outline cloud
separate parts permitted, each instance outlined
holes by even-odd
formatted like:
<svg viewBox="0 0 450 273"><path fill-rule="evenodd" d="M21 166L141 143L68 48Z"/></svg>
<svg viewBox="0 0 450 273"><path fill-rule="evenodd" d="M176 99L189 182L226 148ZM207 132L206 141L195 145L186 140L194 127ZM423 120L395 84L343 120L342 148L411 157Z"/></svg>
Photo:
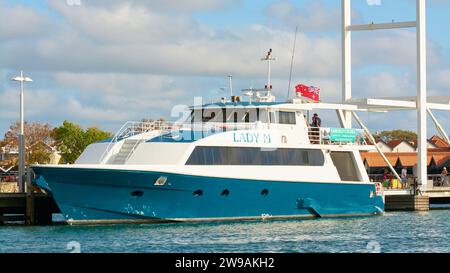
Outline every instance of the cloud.
<svg viewBox="0 0 450 273"><path fill-rule="evenodd" d="M353 61L355 66L359 66L365 63L373 65L382 64L407 67L411 69L415 69L416 63L416 36L415 32L407 30L392 30L388 32L384 31L380 31L360 33L354 33L352 37L353 39ZM428 41L427 50L427 61L430 68L435 69L448 65L446 58L444 58L441 48L431 41Z"/></svg>
<svg viewBox="0 0 450 273"><path fill-rule="evenodd" d="M52 14L38 12L31 7L1 5L0 17L14 32L0 28L0 68L4 71L23 69L34 74L34 82L27 93L28 109L27 116L57 124L65 118L88 125L94 122L115 130L123 121L151 117L168 116L175 104L191 104L194 96L204 95L206 100L228 95L227 91L220 91L220 87L228 86L226 76L232 73L235 88L262 87L265 83L266 66L259 60L268 48L273 48L277 60L273 66L273 81L278 98L282 100L286 97L293 36L291 26L300 25L294 66L293 85L300 82L322 87L324 101L339 101L341 92L341 45L339 33L340 10L321 1L309 1L301 8L290 1L276 1L266 7L265 13L276 22L217 27L212 26L194 16L194 12L218 12L229 8L228 1L189 0L185 1L117 1L84 0L79 6L70 6L64 1L48 0ZM393 30L389 32L372 32L365 34L355 34L353 43L354 93L357 97L376 95L409 95L415 93L415 36L413 32ZM442 53L443 49L430 41L428 56L430 76L430 90L437 95L447 91L450 66ZM17 117L17 91L5 82L0 90L0 129ZM387 72L360 73L367 63L389 67ZM26 21L29 29L18 26L21 19ZM235 1L229 5L239 5L241 1ZM309 31L320 32L313 35Z"/></svg>
<svg viewBox="0 0 450 273"><path fill-rule="evenodd" d="M270 4L265 8L265 12L268 17L277 19L292 27L298 26L302 32L323 31L339 31L340 13L340 9L329 7L321 0L308 1L305 7L301 8L297 7L291 0L279 0Z"/></svg>
<svg viewBox="0 0 450 273"><path fill-rule="evenodd" d="M35 37L39 36L42 31L47 28L51 26L51 21L47 18L39 13L34 9L30 7L19 5L10 6L4 3L0 3L0 41L10 40L25 39L35 38Z"/></svg>
<svg viewBox="0 0 450 273"><path fill-rule="evenodd" d="M154 10L160 12L168 12L187 13L203 11L218 11L233 7L239 6L244 1L240 0L189 0L179 1L157 0L148 1L136 0L130 0L126 1L120 0L110 0L106 1L102 0L91 0L87 1L82 1L82 6L102 8L114 8L125 5L137 8L142 7L150 10ZM51 0L53 4L59 0Z"/></svg>

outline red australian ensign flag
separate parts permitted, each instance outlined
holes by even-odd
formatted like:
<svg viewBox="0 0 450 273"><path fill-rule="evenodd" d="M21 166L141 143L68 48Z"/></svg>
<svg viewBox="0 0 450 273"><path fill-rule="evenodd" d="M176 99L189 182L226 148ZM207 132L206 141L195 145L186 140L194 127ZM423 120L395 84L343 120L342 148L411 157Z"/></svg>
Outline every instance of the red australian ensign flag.
<svg viewBox="0 0 450 273"><path fill-rule="evenodd" d="M300 84L296 86L296 90L297 96L305 97L313 100L314 101L319 102L320 98L320 88L312 86L308 86L301 84Z"/></svg>

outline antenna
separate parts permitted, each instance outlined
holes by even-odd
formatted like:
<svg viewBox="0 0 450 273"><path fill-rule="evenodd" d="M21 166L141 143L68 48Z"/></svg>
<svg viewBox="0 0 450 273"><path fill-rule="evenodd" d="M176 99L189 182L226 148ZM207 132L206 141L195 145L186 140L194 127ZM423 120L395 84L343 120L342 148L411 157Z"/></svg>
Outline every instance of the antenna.
<svg viewBox="0 0 450 273"><path fill-rule="evenodd" d="M229 81L230 95L231 98L233 95L233 90L232 77L233 77L232 75L228 75Z"/></svg>
<svg viewBox="0 0 450 273"><path fill-rule="evenodd" d="M293 46L292 56L291 60L290 71L289 77L288 92L287 99L289 99L290 95L291 84L292 78L293 66L295 54L296 47L296 43L298 30L298 24L296 27L294 39Z"/></svg>
<svg viewBox="0 0 450 273"><path fill-rule="evenodd" d="M260 60L265 61L267 61L268 64L267 79L268 77L266 89L270 91L272 90L271 79L271 61L275 61L277 59L274 57L272 57L272 49L270 49L265 57Z"/></svg>

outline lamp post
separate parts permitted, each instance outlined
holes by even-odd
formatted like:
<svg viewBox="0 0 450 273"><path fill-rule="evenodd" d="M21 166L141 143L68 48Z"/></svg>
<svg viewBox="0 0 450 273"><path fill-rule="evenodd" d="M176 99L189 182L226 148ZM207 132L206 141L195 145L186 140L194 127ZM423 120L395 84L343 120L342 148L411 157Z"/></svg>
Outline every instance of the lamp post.
<svg viewBox="0 0 450 273"><path fill-rule="evenodd" d="M19 192L24 192L25 162L25 149L24 126L24 82L33 82L29 77L24 77L22 70L20 75L11 79L11 80L20 82L20 121L19 144Z"/></svg>

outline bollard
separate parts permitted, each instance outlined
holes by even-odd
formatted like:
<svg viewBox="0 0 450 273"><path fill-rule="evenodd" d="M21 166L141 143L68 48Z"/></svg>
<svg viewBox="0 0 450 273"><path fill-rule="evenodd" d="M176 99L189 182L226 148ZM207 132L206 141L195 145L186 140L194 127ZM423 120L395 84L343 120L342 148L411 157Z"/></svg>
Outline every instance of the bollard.
<svg viewBox="0 0 450 273"><path fill-rule="evenodd" d="M34 199L34 195L32 185L32 170L31 168L27 168L26 175L26 224L29 225L34 225L35 223L35 214Z"/></svg>

